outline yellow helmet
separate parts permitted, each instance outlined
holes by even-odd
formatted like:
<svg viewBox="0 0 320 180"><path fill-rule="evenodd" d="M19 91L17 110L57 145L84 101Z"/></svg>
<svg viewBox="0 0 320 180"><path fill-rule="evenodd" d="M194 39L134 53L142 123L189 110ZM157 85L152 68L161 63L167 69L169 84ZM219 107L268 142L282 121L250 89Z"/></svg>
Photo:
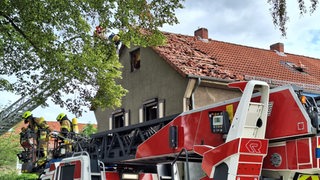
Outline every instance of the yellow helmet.
<svg viewBox="0 0 320 180"><path fill-rule="evenodd" d="M61 113L57 116L56 120L58 121L60 121L67 115L65 113Z"/></svg>
<svg viewBox="0 0 320 180"><path fill-rule="evenodd" d="M28 111L24 112L24 114L22 116L23 119L28 119L31 115L32 117L32 112L31 111Z"/></svg>

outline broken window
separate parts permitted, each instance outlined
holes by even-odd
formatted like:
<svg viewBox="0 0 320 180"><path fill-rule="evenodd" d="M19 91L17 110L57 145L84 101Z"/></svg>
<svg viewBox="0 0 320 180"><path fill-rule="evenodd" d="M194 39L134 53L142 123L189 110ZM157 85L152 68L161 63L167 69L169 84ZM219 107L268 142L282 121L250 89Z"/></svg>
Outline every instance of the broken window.
<svg viewBox="0 0 320 180"><path fill-rule="evenodd" d="M131 72L132 72L140 68L140 48L137 49L130 52L131 66Z"/></svg>

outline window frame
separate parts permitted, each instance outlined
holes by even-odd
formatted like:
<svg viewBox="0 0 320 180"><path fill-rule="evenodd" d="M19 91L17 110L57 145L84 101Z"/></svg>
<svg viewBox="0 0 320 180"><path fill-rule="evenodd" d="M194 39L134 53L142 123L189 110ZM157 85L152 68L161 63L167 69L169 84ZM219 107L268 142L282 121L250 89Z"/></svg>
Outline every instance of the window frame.
<svg viewBox="0 0 320 180"><path fill-rule="evenodd" d="M139 69L140 69L141 65L141 52L140 48L136 48L129 52L130 56L130 60L131 72L133 72ZM137 54L138 56L138 57L136 56Z"/></svg>
<svg viewBox="0 0 320 180"><path fill-rule="evenodd" d="M155 98L148 100L144 102L142 107L143 113L143 120L144 122L156 119L160 118L159 117L159 103L158 98ZM148 119L153 115L148 114L150 113L149 107L150 108L154 108L152 107L156 107L155 118Z"/></svg>
<svg viewBox="0 0 320 180"><path fill-rule="evenodd" d="M123 127L126 125L125 116L125 112L123 108L122 108L118 110L113 112L111 116L111 129L113 129ZM118 127L115 126L118 125L116 126L121 125L121 122L120 125L118 121L117 123L117 119L120 117L122 117L122 126Z"/></svg>

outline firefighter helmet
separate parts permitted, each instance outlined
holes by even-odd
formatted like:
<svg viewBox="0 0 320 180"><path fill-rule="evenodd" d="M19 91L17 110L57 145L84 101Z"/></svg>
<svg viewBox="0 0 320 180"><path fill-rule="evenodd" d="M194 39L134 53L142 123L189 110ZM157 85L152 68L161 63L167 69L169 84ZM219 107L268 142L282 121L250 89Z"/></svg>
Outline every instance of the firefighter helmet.
<svg viewBox="0 0 320 180"><path fill-rule="evenodd" d="M22 116L23 119L27 119L32 116L32 112L31 111L28 111L24 112L24 114Z"/></svg>
<svg viewBox="0 0 320 180"><path fill-rule="evenodd" d="M61 121L65 116L66 118L66 114L65 113L61 113L57 116L56 120L59 121Z"/></svg>

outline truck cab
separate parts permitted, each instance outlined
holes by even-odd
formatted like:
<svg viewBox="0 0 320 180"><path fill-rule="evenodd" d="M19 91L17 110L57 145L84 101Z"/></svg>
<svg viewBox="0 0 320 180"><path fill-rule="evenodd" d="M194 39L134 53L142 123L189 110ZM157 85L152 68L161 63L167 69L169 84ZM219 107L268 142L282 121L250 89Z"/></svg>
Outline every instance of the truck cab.
<svg viewBox="0 0 320 180"><path fill-rule="evenodd" d="M104 180L106 179L104 164L100 161L92 159L90 157L88 153L83 151L84 152L78 152L73 154L71 157L65 158L58 162L53 162L49 164L49 166L40 177L41 180L61 180L66 179L89 180Z"/></svg>
<svg viewBox="0 0 320 180"><path fill-rule="evenodd" d="M312 122L312 124L317 130L317 132L320 132L320 95L311 94L305 93L304 95L306 98L306 111L307 111L310 118Z"/></svg>

